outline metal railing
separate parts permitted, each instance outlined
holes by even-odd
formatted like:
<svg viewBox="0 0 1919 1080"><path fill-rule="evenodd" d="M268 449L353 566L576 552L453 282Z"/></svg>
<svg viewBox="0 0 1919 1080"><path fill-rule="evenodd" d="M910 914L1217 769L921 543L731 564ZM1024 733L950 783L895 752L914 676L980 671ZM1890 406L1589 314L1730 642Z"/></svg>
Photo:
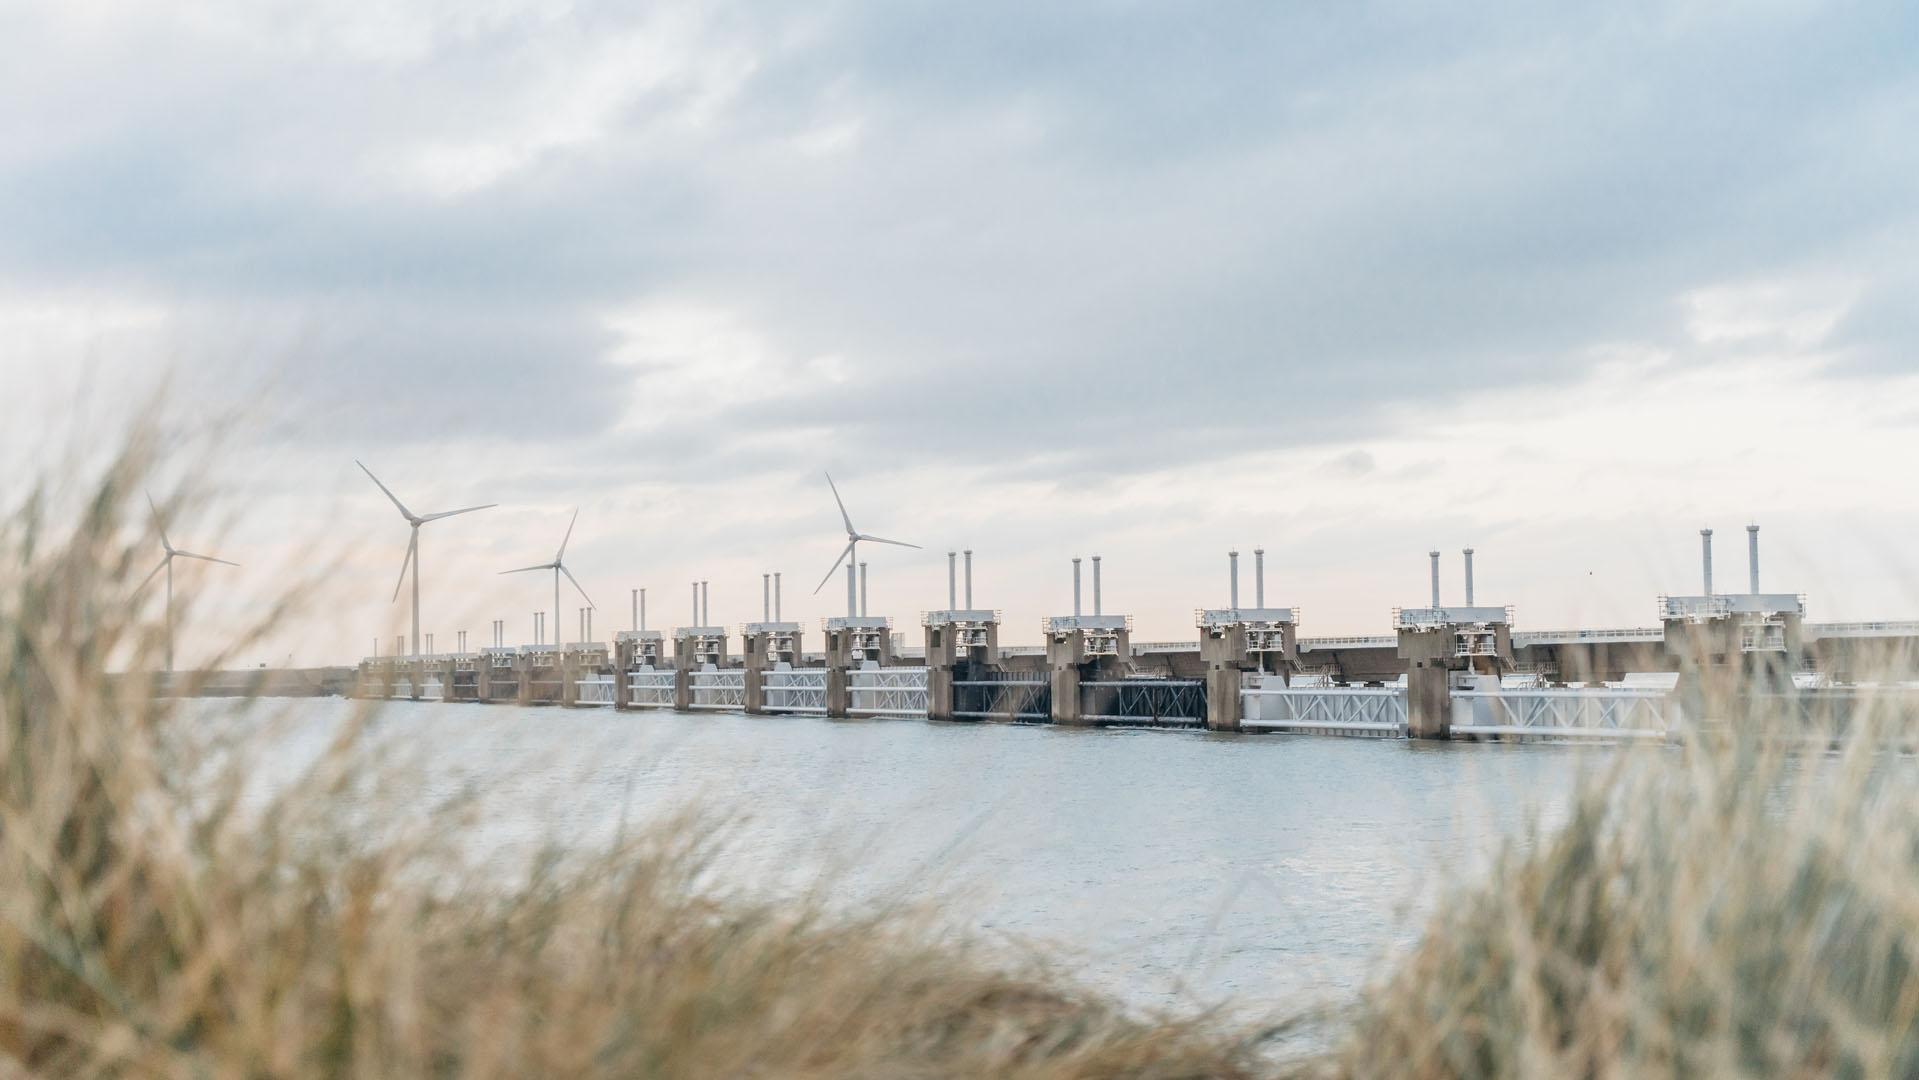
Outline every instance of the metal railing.
<svg viewBox="0 0 1919 1080"><path fill-rule="evenodd" d="M1909 621L1875 621L1867 622L1804 624L1804 634L1807 639L1830 638L1914 636L1919 638L1919 622Z"/></svg>
<svg viewBox="0 0 1919 1080"><path fill-rule="evenodd" d="M1131 645L1132 655L1197 652L1201 649L1198 641L1163 641L1161 642L1136 642Z"/></svg>
<svg viewBox="0 0 1919 1080"><path fill-rule="evenodd" d="M615 678L611 674L582 676L576 681L577 704L584 706L612 706L615 702Z"/></svg>
<svg viewBox="0 0 1919 1080"><path fill-rule="evenodd" d="M852 668L848 673L848 715L926 717L928 710L927 670L923 667L910 668Z"/></svg>
<svg viewBox="0 0 1919 1080"><path fill-rule="evenodd" d="M1395 648L1399 639L1395 636L1375 636L1358 636L1303 638L1298 641L1298 648L1302 651L1317 649L1342 648Z"/></svg>
<svg viewBox="0 0 1919 1080"><path fill-rule="evenodd" d="M1515 632L1512 636L1515 646L1538 644L1566 644L1593 641L1659 642L1664 640L1664 629L1659 627L1647 628L1631 628Z"/></svg>
<svg viewBox="0 0 1919 1080"><path fill-rule="evenodd" d="M690 695L689 708L697 710L730 711L744 710L744 671L740 669L729 670L693 671L688 673Z"/></svg>
<svg viewBox="0 0 1919 1080"><path fill-rule="evenodd" d="M1800 690L1792 693L1752 695L1741 700L1738 707L1751 716L1793 722L1779 730L1789 732L1795 729L1810 735L1844 735L1863 724L1876 724L1898 733L1919 732L1919 687L1907 686L1828 687Z"/></svg>
<svg viewBox="0 0 1919 1080"><path fill-rule="evenodd" d="M1040 673L1018 672L985 672L979 678L954 681L954 717L960 719L998 720L1012 722L1045 722L1051 720L1051 687L1049 677Z"/></svg>
<svg viewBox="0 0 1919 1080"><path fill-rule="evenodd" d="M1204 726L1206 713L1206 695L1204 681L1189 679L1122 679L1087 681L1080 683L1082 718L1091 722L1105 724L1184 727Z"/></svg>
<svg viewBox="0 0 1919 1080"><path fill-rule="evenodd" d="M1456 735L1490 735L1508 737L1557 737L1617 739L1666 739L1679 720L1675 697L1664 690L1613 688L1583 689L1506 689L1498 691L1452 691L1452 731Z"/></svg>
<svg viewBox="0 0 1919 1080"><path fill-rule="evenodd" d="M1404 689L1339 687L1321 688L1243 688L1241 729L1384 737L1402 737L1408 728L1408 699Z"/></svg>
<svg viewBox="0 0 1919 1080"><path fill-rule="evenodd" d="M626 678L629 705L638 708L657 708L670 709L675 708L676 672L670 670L628 671Z"/></svg>
<svg viewBox="0 0 1919 1080"><path fill-rule="evenodd" d="M764 709L770 713L824 715L826 711L826 673L823 669L770 670L764 674Z"/></svg>

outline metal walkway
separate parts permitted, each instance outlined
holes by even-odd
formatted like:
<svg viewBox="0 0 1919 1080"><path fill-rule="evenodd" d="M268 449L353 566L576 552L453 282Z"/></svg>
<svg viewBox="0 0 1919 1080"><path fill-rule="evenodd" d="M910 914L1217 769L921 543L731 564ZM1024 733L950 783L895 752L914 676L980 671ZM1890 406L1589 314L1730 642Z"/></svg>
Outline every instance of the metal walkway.
<svg viewBox="0 0 1919 1080"><path fill-rule="evenodd" d="M925 719L928 712L927 668L922 667L854 668L848 672L849 703L847 710L849 716L893 716Z"/></svg>
<svg viewBox="0 0 1919 1080"><path fill-rule="evenodd" d="M1491 692L1458 690L1452 691L1453 735L1549 738L1664 739L1674 730L1678 717L1676 701L1668 691L1652 689L1594 688L1586 689L1506 689Z"/></svg>
<svg viewBox="0 0 1919 1080"><path fill-rule="evenodd" d="M1404 689L1348 687L1250 687L1242 690L1242 729L1250 731L1276 731L1390 738L1404 737L1408 726L1407 697Z"/></svg>

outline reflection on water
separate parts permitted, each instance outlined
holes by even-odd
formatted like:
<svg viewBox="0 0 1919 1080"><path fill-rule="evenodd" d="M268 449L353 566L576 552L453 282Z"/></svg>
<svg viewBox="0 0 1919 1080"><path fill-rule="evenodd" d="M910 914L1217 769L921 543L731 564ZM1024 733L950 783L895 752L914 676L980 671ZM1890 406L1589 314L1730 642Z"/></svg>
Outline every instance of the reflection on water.
<svg viewBox="0 0 1919 1080"><path fill-rule="evenodd" d="M377 761L416 772L424 801L476 792L484 809L473 843L481 850L513 850L552 840L579 845L609 838L624 814L634 823L696 805L746 813L722 863L726 878L761 890L804 890L828 878L834 899L849 903L956 898L948 916L977 933L1045 946L1100 984L1144 1004L1190 1004L1232 995L1254 1005L1343 996L1374 972L1381 956L1410 942L1447 885L1482 869L1502 838L1522 835L1529 820L1557 821L1580 764L1616 752L1553 746L1450 745L1303 736L1240 736L883 721L851 721L395 703L380 713ZM265 774L283 776L310 762L354 706L318 700L288 706L275 723Z"/></svg>

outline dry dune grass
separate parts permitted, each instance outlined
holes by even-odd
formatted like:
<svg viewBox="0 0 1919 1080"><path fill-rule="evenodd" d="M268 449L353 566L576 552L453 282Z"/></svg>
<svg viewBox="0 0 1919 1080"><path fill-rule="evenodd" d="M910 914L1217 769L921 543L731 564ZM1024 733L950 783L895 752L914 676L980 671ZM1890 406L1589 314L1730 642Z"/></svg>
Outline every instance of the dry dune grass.
<svg viewBox="0 0 1919 1080"><path fill-rule="evenodd" d="M1367 1077L1919 1076L1919 982L1912 967L1919 940L1919 791L1909 753L1896 748L1910 730L1910 699L1890 694L1857 716L1834 754L1826 739L1758 739L1742 733L1784 730L1776 713L1738 716L1728 737L1680 750L1684 760L1647 768L1631 754L1578 790L1567 825L1523 852L1510 848L1488 879L1444 904L1413 954L1368 993L1345 1044L1310 1071L1320 1075Z"/></svg>
<svg viewBox="0 0 1919 1080"><path fill-rule="evenodd" d="M1583 785L1565 828L1509 850L1489 877L1443 903L1421 945L1367 992L1318 1058L1276 1063L1264 1031L1214 1018L1143 1017L1038 966L1015 970L893 918L852 919L710 896L698 886L707 852L688 830L657 827L588 856L546 859L514 884L467 877L443 832L369 841L338 813L351 735L310 774L262 808L237 809L241 776L166 758L171 702L108 668L149 669L159 650L153 625L131 617L143 451L136 445L109 471L74 522L56 533L35 497L11 511L0 548L0 1076L1123 1076L1907 1076L1919 1074L1919 984L1910 968L1919 934L1919 795L1908 759L1859 731L1839 756L1741 738L1686 749L1682 767L1640 768L1633 753Z"/></svg>
<svg viewBox="0 0 1919 1080"><path fill-rule="evenodd" d="M706 854L688 831L660 827L585 856L546 859L514 883L463 876L450 831L406 830L402 839L368 840L332 811L351 776L349 735L310 774L261 808L240 809L243 774L167 759L172 701L108 670L155 668L161 641L130 595L143 573L142 447L117 461L70 525L56 533L38 495L12 509L0 547L0 1072L3 1076L855 1076L1249 1076L1259 1069L1257 1032L1230 1031L1210 1020L1143 1017L1039 969L1009 971L954 943L926 944L903 921L838 917L704 896L696 883Z"/></svg>

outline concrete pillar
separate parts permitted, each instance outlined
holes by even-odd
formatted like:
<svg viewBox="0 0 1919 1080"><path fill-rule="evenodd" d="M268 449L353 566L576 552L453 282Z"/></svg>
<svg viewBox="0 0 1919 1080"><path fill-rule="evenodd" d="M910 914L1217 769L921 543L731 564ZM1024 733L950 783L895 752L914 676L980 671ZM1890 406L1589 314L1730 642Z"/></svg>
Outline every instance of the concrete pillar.
<svg viewBox="0 0 1919 1080"><path fill-rule="evenodd" d="M532 700L531 678L532 674L532 656L522 653L514 656L514 670L516 678L515 703L521 706L530 705Z"/></svg>
<svg viewBox="0 0 1919 1080"><path fill-rule="evenodd" d="M1246 629L1240 625L1202 628L1200 646L1207 699L1206 725L1210 731L1239 731L1242 725L1242 701L1240 692L1247 641Z"/></svg>
<svg viewBox="0 0 1919 1080"><path fill-rule="evenodd" d="M848 717L850 706L850 681L847 667L829 666L826 670L825 690L826 712L827 718L844 719Z"/></svg>
<svg viewBox="0 0 1919 1080"><path fill-rule="evenodd" d="M1076 666L1054 667L1050 674L1051 706L1052 721L1056 724L1067 725L1079 725L1083 723L1080 699L1080 669Z"/></svg>
<svg viewBox="0 0 1919 1080"><path fill-rule="evenodd" d="M765 706L765 670L750 664L743 671L743 711L749 715L764 715L766 711Z"/></svg>
<svg viewBox="0 0 1919 1080"><path fill-rule="evenodd" d="M1079 725L1085 723L1081 699L1082 668L1085 663L1084 631L1076 629L1062 634L1049 634L1047 643L1049 678L1051 694L1051 719L1057 725Z"/></svg>
<svg viewBox="0 0 1919 1080"><path fill-rule="evenodd" d="M455 682L458 664L454 659L448 659L441 662L441 680L442 690L441 701L450 702L457 700Z"/></svg>
<svg viewBox="0 0 1919 1080"><path fill-rule="evenodd" d="M691 711L692 697L691 673L687 666L677 663L674 670L674 710L684 713Z"/></svg>
<svg viewBox="0 0 1919 1080"><path fill-rule="evenodd" d="M581 671L581 667L575 654L569 650L562 650L559 657L560 703L563 707L575 707L578 703L578 681Z"/></svg>
<svg viewBox="0 0 1919 1080"><path fill-rule="evenodd" d="M1417 739L1450 739L1452 718L1451 685L1451 671L1439 661L1416 661L1407 675L1409 737Z"/></svg>
<svg viewBox="0 0 1919 1080"><path fill-rule="evenodd" d="M929 622L924 626L925 644L925 662L927 674L927 703L929 720L953 720L955 665L964 662L958 654L953 638L957 631L952 623ZM953 572L954 562L949 552L949 599L956 599L956 582Z"/></svg>
<svg viewBox="0 0 1919 1080"><path fill-rule="evenodd" d="M927 690L928 720L954 721L955 699L955 669L950 666L929 666L927 670Z"/></svg>
<svg viewBox="0 0 1919 1080"><path fill-rule="evenodd" d="M1207 695L1207 708L1206 725L1210 731L1241 731L1243 713L1241 690L1244 675L1236 665L1208 666L1205 675L1205 687Z"/></svg>
<svg viewBox="0 0 1919 1080"><path fill-rule="evenodd" d="M631 692L628 687L628 673L636 666L637 644L634 640L617 640L614 652L614 706L617 711L629 711L632 707L630 701Z"/></svg>
<svg viewBox="0 0 1919 1080"><path fill-rule="evenodd" d="M768 654L773 639L771 633L749 631L743 639L743 711L750 715L763 715L765 711L765 672L771 663ZM770 616L770 585L763 605ZM764 587L770 581L770 576L762 581Z"/></svg>

